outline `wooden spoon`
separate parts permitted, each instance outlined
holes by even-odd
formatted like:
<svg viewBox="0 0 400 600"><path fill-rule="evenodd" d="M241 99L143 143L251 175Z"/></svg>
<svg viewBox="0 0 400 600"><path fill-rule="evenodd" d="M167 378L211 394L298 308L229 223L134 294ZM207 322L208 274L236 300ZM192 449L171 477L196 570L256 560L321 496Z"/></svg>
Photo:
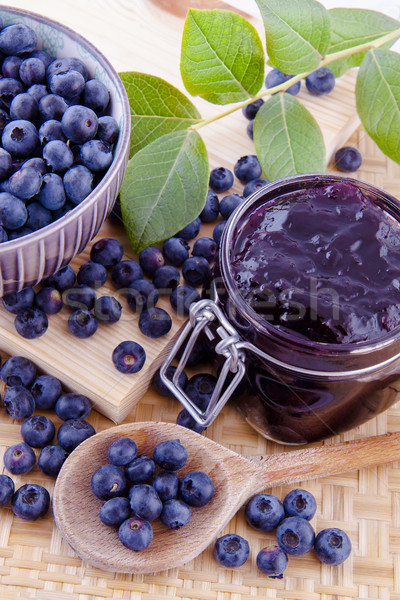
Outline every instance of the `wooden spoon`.
<svg viewBox="0 0 400 600"><path fill-rule="evenodd" d="M84 441L73 451L64 464L57 478L53 498L53 511L56 524L62 535L79 556L94 567L115 572L130 573L145 573L156 572L180 566L192 560L209 545L247 499L251 496L267 488L283 484L292 484L301 480L323 477L400 460L400 433L394 433L326 446L308 448L267 456L244 457L210 440L176 424L156 422L139 422L112 427L97 434ZM159 520L153 521L154 537L149 547L139 553L128 549L119 541L116 530L104 525L99 518L99 510L102 503L91 491L91 476L100 465L107 463L107 449L114 440L122 436L132 437L138 445L138 453L152 456L153 446L166 439L179 439L188 451L188 463L177 473L182 476L191 471L202 470L212 478L215 488L215 496L209 504L201 508L192 508L192 518L187 525L179 530L168 529Z"/></svg>

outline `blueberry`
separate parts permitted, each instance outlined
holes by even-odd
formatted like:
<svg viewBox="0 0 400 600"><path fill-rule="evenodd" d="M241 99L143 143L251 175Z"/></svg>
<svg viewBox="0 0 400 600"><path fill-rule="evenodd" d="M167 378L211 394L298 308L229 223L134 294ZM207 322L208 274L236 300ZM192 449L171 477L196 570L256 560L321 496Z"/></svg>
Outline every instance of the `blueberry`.
<svg viewBox="0 0 400 600"><path fill-rule="evenodd" d="M106 115L102 116L98 119L98 127L96 135L97 138L111 145L117 141L119 130L118 124L114 118L110 116Z"/></svg>
<svg viewBox="0 0 400 600"><path fill-rule="evenodd" d="M7 241L8 241L9 238L7 233L5 229L1 226L0 227L0 243ZM14 230L14 235L16 231L18 231L19 230Z"/></svg>
<svg viewBox="0 0 400 600"><path fill-rule="evenodd" d="M194 238L198 235L201 227L201 221L200 217L196 217L195 219L182 229L176 233L176 237L178 237L188 241Z"/></svg>
<svg viewBox="0 0 400 600"><path fill-rule="evenodd" d="M163 469L169 471L175 471L181 468L186 464L188 456L186 448L182 445L178 439L173 440L166 440L161 442L156 445L153 451L153 458L158 465Z"/></svg>
<svg viewBox="0 0 400 600"><path fill-rule="evenodd" d="M68 107L66 100L60 96L55 94L48 93L48 94L43 96L39 99L38 104L39 112L43 121L53 119L61 121L64 114Z"/></svg>
<svg viewBox="0 0 400 600"><path fill-rule="evenodd" d="M109 448L108 446L107 456L110 463L116 466L124 466L126 465L136 458L137 452L137 445L133 439L126 437L120 437L110 444Z"/></svg>
<svg viewBox="0 0 400 600"><path fill-rule="evenodd" d="M22 82L28 87L34 84L40 83L44 80L45 74L45 66L42 60L36 57L30 56L22 61L19 68L19 76Z"/></svg>
<svg viewBox="0 0 400 600"><path fill-rule="evenodd" d="M81 73L73 69L70 69L65 71L59 71L48 78L48 84L52 93L59 95L68 100L75 98L81 94L85 86L85 80Z"/></svg>
<svg viewBox="0 0 400 600"><path fill-rule="evenodd" d="M219 201L218 197L212 190L208 190L204 207L199 216L202 223L208 223L212 222L216 220L219 214Z"/></svg>
<svg viewBox="0 0 400 600"><path fill-rule="evenodd" d="M160 372L159 368L155 373L153 377L152 382L155 388L158 393L165 397L174 397L172 393L166 386L161 379ZM179 385L183 390L186 387L188 380L186 373L183 370L179 378ZM176 370L175 366L170 365L166 370L166 374L167 378L172 380L172 378Z"/></svg>
<svg viewBox="0 0 400 600"><path fill-rule="evenodd" d="M118 532L119 541L128 548L134 551L141 551L148 547L153 538L153 530L150 523L137 517L132 517L123 522L120 526Z"/></svg>
<svg viewBox="0 0 400 600"><path fill-rule="evenodd" d="M52 441L55 434L55 427L53 422L47 417L43 415L33 415L21 424L21 436L26 443L35 448L42 448L47 445Z"/></svg>
<svg viewBox="0 0 400 600"><path fill-rule="evenodd" d="M249 120L250 121L254 119L258 111L261 107L265 101L261 98L258 99L246 105L242 108L242 112L245 118Z"/></svg>
<svg viewBox="0 0 400 600"><path fill-rule="evenodd" d="M5 390L3 398L3 403L7 414L12 418L18 421L22 421L31 416L35 409L35 405L33 397L29 390L21 385L13 384Z"/></svg>
<svg viewBox="0 0 400 600"><path fill-rule="evenodd" d="M0 52L6 55L16 55L21 54L35 50L38 42L36 34L32 28L22 23L18 23L16 24L8 25L1 30L0 35Z"/></svg>
<svg viewBox="0 0 400 600"><path fill-rule="evenodd" d="M39 106L39 102L43 97L48 95L48 89L46 85L44 84L34 84L28 88L27 91L36 101Z"/></svg>
<svg viewBox="0 0 400 600"><path fill-rule="evenodd" d="M36 49L30 53L30 56L35 58L39 58L43 63L46 69L53 60L53 58L48 52L41 49Z"/></svg>
<svg viewBox="0 0 400 600"><path fill-rule="evenodd" d="M21 167L21 169L28 168L33 168L37 170L42 176L47 172L45 164L43 159L39 157L33 157L31 158L23 161Z"/></svg>
<svg viewBox="0 0 400 600"><path fill-rule="evenodd" d="M217 383L217 378L213 375L209 373L198 373L190 377L185 389L185 392L194 404L196 404L202 411L208 406Z"/></svg>
<svg viewBox="0 0 400 600"><path fill-rule="evenodd" d="M245 155L238 159L234 166L234 173L237 178L243 183L247 183L249 181L260 177L262 173L261 166L258 159L256 155Z"/></svg>
<svg viewBox="0 0 400 600"><path fill-rule="evenodd" d="M26 158L31 156L39 146L39 141L38 132L34 124L29 121L22 119L18 119L9 122L4 128L2 135L2 147L6 150L14 157Z"/></svg>
<svg viewBox="0 0 400 600"><path fill-rule="evenodd" d="M128 305L134 312L141 313L144 309L155 306L157 304L159 297L159 292L152 282L146 279L137 279L129 285L126 291L126 297Z"/></svg>
<svg viewBox="0 0 400 600"><path fill-rule="evenodd" d="M362 163L362 156L360 152L357 148L349 146L345 146L338 149L335 154L334 159L335 165L338 170L345 172L353 172L358 170Z"/></svg>
<svg viewBox="0 0 400 600"><path fill-rule="evenodd" d="M106 324L113 324L117 322L121 317L122 310L122 306L117 299L112 296L101 296L95 301L95 305L93 311L95 316L99 322Z"/></svg>
<svg viewBox="0 0 400 600"><path fill-rule="evenodd" d="M260 493L253 496L246 505L245 510L245 516L248 524L258 531L271 531L277 527L279 523L283 520L285 515L283 506L280 500L274 495L264 493Z"/></svg>
<svg viewBox="0 0 400 600"><path fill-rule="evenodd" d="M43 207L52 211L60 209L64 206L66 199L63 183L61 177L55 173L46 173L43 177L43 181L41 189L38 195L38 200Z"/></svg>
<svg viewBox="0 0 400 600"><path fill-rule="evenodd" d="M311 94L321 96L330 93L334 89L335 85L335 77L332 71L326 67L321 67L309 74L305 79L305 84L307 89Z"/></svg>
<svg viewBox="0 0 400 600"><path fill-rule="evenodd" d="M211 190L217 193L223 192L228 190L232 187L234 179L233 173L228 169L224 167L219 167L211 170L209 180L209 186Z"/></svg>
<svg viewBox="0 0 400 600"><path fill-rule="evenodd" d="M86 82L88 75L87 69L83 61L76 57L65 56L63 57L54 59L47 65L46 70L46 77L48 81L54 74L71 70L75 70L82 74Z"/></svg>
<svg viewBox="0 0 400 600"><path fill-rule="evenodd" d="M77 309L71 313L68 319L68 328L71 334L77 337L82 339L90 337L95 334L98 328L98 319L92 313L85 309Z"/></svg>
<svg viewBox="0 0 400 600"><path fill-rule="evenodd" d="M222 220L224 221L221 221L214 227L213 232L213 238L217 244L218 245L219 245L223 230L224 230L226 224L226 220Z"/></svg>
<svg viewBox="0 0 400 600"><path fill-rule="evenodd" d="M105 171L111 164L113 157L112 149L110 145L102 140L96 139L92 139L83 144L80 149L80 159L82 164L92 171L97 173L98 172Z"/></svg>
<svg viewBox="0 0 400 600"><path fill-rule="evenodd" d="M193 287L187 284L184 284L179 286L171 293L170 298L170 302L172 307L176 312L179 316L188 315L191 304L200 300L200 295L198 291Z"/></svg>
<svg viewBox="0 0 400 600"><path fill-rule="evenodd" d="M86 82L83 92L83 103L87 106L93 110L98 114L102 114L105 110L109 104L110 96L108 91L105 85L100 81L96 79L91 79Z"/></svg>
<svg viewBox="0 0 400 600"><path fill-rule="evenodd" d="M158 267L164 266L164 258L161 250L154 246L149 246L140 251L138 259L140 265L143 270L147 275L152 276Z"/></svg>
<svg viewBox="0 0 400 600"><path fill-rule="evenodd" d="M68 455L66 451L59 445L48 445L43 447L39 455L38 460L38 466L41 471L45 474L51 477L56 478L62 466Z"/></svg>
<svg viewBox="0 0 400 600"><path fill-rule="evenodd" d="M10 230L18 229L25 224L28 218L28 212L24 202L15 196L8 192L0 192L0 225L4 227L5 229Z"/></svg>
<svg viewBox="0 0 400 600"><path fill-rule="evenodd" d="M268 179L264 178L256 178L246 183L243 190L243 197L246 198L250 195L257 191L261 188L271 182Z"/></svg>
<svg viewBox="0 0 400 600"><path fill-rule="evenodd" d="M155 270L153 274L152 282L154 286L158 289L159 293L164 294L169 294L179 285L180 279L180 272L175 266L171 265L162 265Z"/></svg>
<svg viewBox="0 0 400 600"><path fill-rule="evenodd" d="M178 498L179 486L179 478L177 474L173 472L169 471L160 471L154 478L152 484L158 495L160 499L163 503L169 500Z"/></svg>
<svg viewBox="0 0 400 600"><path fill-rule="evenodd" d="M33 339L42 336L47 331L48 325L48 318L42 309L33 307L20 310L15 317L14 323L16 331L23 337L27 339Z"/></svg>
<svg viewBox="0 0 400 600"><path fill-rule="evenodd" d="M106 281L107 277L107 272L105 267L100 263L95 262L91 261L87 261L81 265L78 271L77 276L77 280L78 284L82 285L89 286L95 289L102 287Z"/></svg>
<svg viewBox="0 0 400 600"><path fill-rule="evenodd" d="M166 260L175 266L181 266L185 259L189 257L189 247L188 243L184 239L177 237L171 237L163 242L162 251Z"/></svg>
<svg viewBox="0 0 400 600"><path fill-rule="evenodd" d="M236 568L242 566L247 560L249 556L249 542L237 534L226 534L217 539L214 546L214 556L217 562L222 566L229 568Z"/></svg>
<svg viewBox="0 0 400 600"><path fill-rule="evenodd" d="M112 354L112 361L117 370L123 373L131 374L136 373L142 369L145 363L146 357L146 353L143 347L135 341L124 341L117 345Z"/></svg>
<svg viewBox="0 0 400 600"><path fill-rule="evenodd" d="M206 428L198 423L185 408L179 412L177 416L176 423L193 431L200 434L204 432Z"/></svg>
<svg viewBox="0 0 400 600"><path fill-rule="evenodd" d="M139 321L139 328L142 334L151 338L158 338L167 334L170 330L172 326L172 319L165 309L157 307L149 307L140 314Z"/></svg>
<svg viewBox="0 0 400 600"><path fill-rule="evenodd" d="M135 484L143 483L149 480L154 475L155 471L155 463L153 459L149 457L145 456L139 456L125 466L125 474L127 479L131 482Z"/></svg>
<svg viewBox="0 0 400 600"><path fill-rule="evenodd" d="M56 139L46 143L42 151L43 158L48 168L53 172L62 173L71 167L73 163L73 154L69 146L64 141Z"/></svg>
<svg viewBox="0 0 400 600"><path fill-rule="evenodd" d="M42 410L47 410L53 408L57 399L61 394L62 389L60 381L52 375L39 375L33 382L30 388L31 393L34 399L36 408Z"/></svg>
<svg viewBox="0 0 400 600"><path fill-rule="evenodd" d="M268 89L284 83L289 80L293 77L293 75L289 75L282 72L277 68L273 68L267 75L265 79L265 87ZM284 91L294 96L298 94L300 90L301 86L301 81L297 81L292 85Z"/></svg>
<svg viewBox="0 0 400 600"><path fill-rule="evenodd" d="M27 287L18 292L12 292L3 296L2 301L3 307L8 311L16 315L21 309L32 307L35 299L35 290L31 287Z"/></svg>
<svg viewBox="0 0 400 600"><path fill-rule="evenodd" d="M4 474L0 474L0 507L3 507L9 504L13 495L15 488L13 480L9 476Z"/></svg>
<svg viewBox="0 0 400 600"><path fill-rule="evenodd" d="M60 291L53 287L47 286L40 289L37 293L35 299L35 305L45 313L50 315L58 313L62 309L63 305L63 300Z"/></svg>
<svg viewBox="0 0 400 600"><path fill-rule="evenodd" d="M11 508L14 515L22 519L30 521L34 521L46 515L50 506L50 495L46 488L38 484L28 484L30 483L20 486L13 495L11 503Z"/></svg>
<svg viewBox="0 0 400 600"><path fill-rule="evenodd" d="M0 378L6 385L11 386L19 385L25 387L30 387L36 376L36 368L33 362L28 358L21 356L10 356L3 364L0 369Z"/></svg>
<svg viewBox="0 0 400 600"><path fill-rule="evenodd" d="M68 290L73 287L76 281L76 273L70 265L66 265L57 271L57 272L43 280L43 283L46 285L53 286L62 292Z"/></svg>
<svg viewBox="0 0 400 600"><path fill-rule="evenodd" d="M23 93L24 88L21 82L14 78L7 77L0 79L0 105L5 111L9 112L11 104L13 100L18 94Z"/></svg>
<svg viewBox="0 0 400 600"><path fill-rule="evenodd" d="M310 492L302 489L294 489L286 495L283 501L283 505L286 516L298 516L310 521L316 512L317 504L315 498Z"/></svg>
<svg viewBox="0 0 400 600"><path fill-rule="evenodd" d="M50 224L53 219L50 210L46 209L41 203L37 202L32 202L27 206L27 210L28 216L25 225L35 231L36 231Z"/></svg>
<svg viewBox="0 0 400 600"><path fill-rule="evenodd" d="M314 529L308 521L300 517L293 516L283 519L278 526L276 532L278 544L288 555L301 556L310 551L314 544L315 536Z"/></svg>
<svg viewBox="0 0 400 600"><path fill-rule="evenodd" d="M123 248L121 243L116 238L102 238L93 244L90 251L90 258L92 261L100 263L107 268L114 267L117 263L121 261L123 254Z"/></svg>
<svg viewBox="0 0 400 600"><path fill-rule="evenodd" d="M106 525L112 527L119 527L122 523L131 516L131 510L128 498L122 497L116 497L108 500L101 506L99 515L102 522Z"/></svg>
<svg viewBox="0 0 400 600"><path fill-rule="evenodd" d="M67 452L72 452L81 442L95 434L95 430L91 424L82 419L71 419L62 423L57 432L57 439L60 446Z"/></svg>
<svg viewBox="0 0 400 600"><path fill-rule="evenodd" d="M217 244L214 239L207 236L202 236L197 239L193 244L192 253L193 256L201 256L205 258L210 262L213 262L217 254Z"/></svg>
<svg viewBox="0 0 400 600"><path fill-rule="evenodd" d="M82 144L91 139L95 136L97 129L97 116L95 112L89 108L81 105L72 105L63 113L61 120L62 128L65 135L70 141L78 144Z"/></svg>
<svg viewBox="0 0 400 600"><path fill-rule="evenodd" d="M20 93L15 96L11 103L10 108L10 120L20 120L20 119L34 122L37 118L39 113L38 104L34 97L30 94L26 93Z"/></svg>
<svg viewBox="0 0 400 600"><path fill-rule="evenodd" d="M186 475L182 480L180 486L180 493L182 500L192 507L202 507L211 501L214 495L215 491L213 483L209 476L205 473L201 471L195 471Z"/></svg>
<svg viewBox="0 0 400 600"><path fill-rule="evenodd" d="M64 142L68 141L62 130L61 124L59 120L50 119L43 122L39 128L38 133L40 142L43 147L50 141L59 140Z"/></svg>
<svg viewBox="0 0 400 600"><path fill-rule="evenodd" d="M85 395L72 392L59 395L54 407L56 413L59 418L64 421L71 419L85 419L91 411L91 403Z"/></svg>
<svg viewBox="0 0 400 600"><path fill-rule="evenodd" d="M161 513L163 505L155 489L150 485L142 483L133 485L129 490L129 495L130 507L136 516L147 521L152 521L158 518Z"/></svg>
<svg viewBox="0 0 400 600"><path fill-rule="evenodd" d="M137 261L133 260L122 260L112 267L111 274L111 279L114 285L118 288L124 288L129 286L133 282L139 279L143 279L143 271L140 265Z"/></svg>
<svg viewBox="0 0 400 600"><path fill-rule="evenodd" d="M63 298L65 305L73 309L84 309L91 310L94 306L97 297L93 287L83 284L78 284L64 291Z"/></svg>
<svg viewBox="0 0 400 600"><path fill-rule="evenodd" d="M224 219L228 219L229 217L234 211L243 201L243 197L237 194L230 194L223 197L220 202L220 213Z"/></svg>
<svg viewBox="0 0 400 600"><path fill-rule="evenodd" d="M22 62L22 58L15 55L11 55L5 57L2 63L1 69L3 77L8 78L19 79L19 69Z"/></svg>
<svg viewBox="0 0 400 600"><path fill-rule="evenodd" d="M177 530L186 525L189 521L191 517L191 510L189 506L181 500L177 499L170 499L164 502L160 516L160 519L162 523L171 529Z"/></svg>
<svg viewBox="0 0 400 600"><path fill-rule="evenodd" d="M282 579L283 573L286 569L288 565L288 557L285 551L280 546L275 545L262 548L257 555L256 562L258 569L264 574L271 578L275 578Z"/></svg>
<svg viewBox="0 0 400 600"><path fill-rule="evenodd" d="M314 549L317 558L322 562L329 565L336 566L344 562L350 554L352 549L351 542L347 534L339 528L328 528L319 532L315 538Z"/></svg>
<svg viewBox="0 0 400 600"><path fill-rule="evenodd" d="M20 442L7 448L4 454L3 460L5 466L8 471L15 475L25 474L32 470L36 462L36 455L32 448L26 442Z"/></svg>
<svg viewBox="0 0 400 600"><path fill-rule="evenodd" d="M0 148L0 180L2 180L9 176L11 172L12 166L12 158L9 152L8 152L2 148Z"/></svg>
<svg viewBox="0 0 400 600"><path fill-rule="evenodd" d="M74 165L65 172L63 176L63 181L65 193L68 199L75 204L78 204L84 200L91 192L93 188L93 174L88 168L83 165Z"/></svg>
<svg viewBox="0 0 400 600"><path fill-rule="evenodd" d="M106 464L99 467L93 474L91 478L91 489L96 496L102 500L108 500L117 496L121 496L124 494L126 487L126 482L124 472L117 466L109 464Z"/></svg>
<svg viewBox="0 0 400 600"><path fill-rule="evenodd" d="M211 275L211 271L209 263L207 259L201 256L192 256L185 260L182 266L182 273L183 277L188 284L195 287L206 283L210 279Z"/></svg>

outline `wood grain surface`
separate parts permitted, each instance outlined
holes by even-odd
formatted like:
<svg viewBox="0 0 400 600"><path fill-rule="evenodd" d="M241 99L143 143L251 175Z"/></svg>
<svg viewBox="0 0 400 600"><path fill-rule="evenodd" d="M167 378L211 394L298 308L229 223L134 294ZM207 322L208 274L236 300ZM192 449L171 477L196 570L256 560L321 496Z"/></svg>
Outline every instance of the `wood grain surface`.
<svg viewBox="0 0 400 600"><path fill-rule="evenodd" d="M49 373L62 378L70 389L89 396L101 412L119 424L144 394L154 373L165 357L169 347L183 323L173 312L167 297L162 298L158 305L171 313L173 324L170 333L159 339L151 340L142 335L138 327L138 317L127 306L126 297L115 289L109 282L99 290L99 295L114 295L123 305L122 319L113 326L102 325L91 339L79 340L69 333L67 323L70 310L66 308L51 317L48 331L40 338L27 341L16 333L14 326L14 316L0 307L0 342L3 349L9 353L22 354L35 359L38 365ZM87 0L81 4L75 1L53 3L40 0L34 6L26 1L11 2L10 5L40 12L73 28L93 42L109 59L118 72L129 70L143 71L164 78L184 92L179 70L180 42L184 19L169 3L143 0L108 2L101 0ZM321 125L325 140L328 161L335 149L346 141L358 125L355 109L354 91L355 77L353 72L339 79L333 92L324 98L311 96L304 87L298 97L313 114ZM211 169L222 165L232 169L239 156L254 153L254 145L245 132L247 121L239 111L203 128L201 133L207 145ZM111 359L113 350L120 342L131 339L138 341L145 349L147 356L144 368L136 375L123 375L115 369ZM124 245L125 258L137 259L130 248L123 227L107 222L95 239L103 237L118 237ZM221 108L194 97L195 103L204 117L221 112ZM70 263L77 271L82 263L89 259L90 246ZM221 8L222 2L206 1L195 5ZM213 225L203 226L200 235L212 235ZM232 191L241 194L243 186L236 180ZM173 3L182 8L188 3ZM260 23L255 20L255 24L261 33Z"/></svg>

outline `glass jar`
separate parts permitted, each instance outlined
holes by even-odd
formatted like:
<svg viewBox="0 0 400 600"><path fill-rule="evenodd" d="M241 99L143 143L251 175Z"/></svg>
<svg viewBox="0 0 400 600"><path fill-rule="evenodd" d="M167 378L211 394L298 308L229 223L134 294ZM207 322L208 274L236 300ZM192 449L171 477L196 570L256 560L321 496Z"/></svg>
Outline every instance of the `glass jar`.
<svg viewBox="0 0 400 600"><path fill-rule="evenodd" d="M286 444L303 444L315 442L346 431L369 420L388 408L397 400L397 381L400 376L400 315L400 290L398 304L385 320L383 329L375 329L379 306L392 300L393 292L368 264L377 259L368 255L379 234L380 253L400 251L400 204L397 199L370 184L347 177L323 174L310 174L290 177L269 184L246 199L231 216L222 235L218 260L208 298L192 305L188 321L161 370L163 381L180 400L196 421L206 426L211 422L232 395L240 412L246 421L267 439ZM351 239L345 240L352 248L348 255L367 267L362 275L367 291L365 303L378 293L379 303L367 307L370 312L361 329L361 336L350 340L344 335L340 341L330 341L331 330L324 321L322 330L328 332L328 340L318 339L309 318L311 306L307 304L307 328L303 309L299 310L298 320L294 330L262 314L256 305L248 300L241 287L248 274L246 263L241 264L241 251L255 234L257 220L274 215L275 221L267 235L292 214L294 203L308 202L312 195L341 188L342 182L356 187L367 201L365 205L371 207L378 230L368 239L370 224L357 213L354 225L365 229L363 243ZM199 336L203 336L219 367L218 383L208 408L201 411L177 384L192 348ZM347 285L349 292L354 288L356 297L359 283L351 267L341 275L340 255L346 254L340 228L336 228L333 237L337 242L336 282ZM331 200L331 209L310 216L321 230L334 227L335 219L341 219L341 211ZM306 302L312 303L319 294L326 308L335 309L337 300L334 289L331 298L319 284L317 272L314 292ZM292 247L294 267L310 264L299 259L307 241L309 253L313 249L308 239ZM167 379L166 370L179 353L181 345L185 346L173 379ZM347 305L339 305L340 310L335 331L345 331L344 322L348 317ZM333 240L329 252L330 258L336 246ZM397 279L393 278L394 293L397 294ZM321 252L322 246L315 243L316 253ZM245 277L240 278L240 269L243 265ZM341 198L343 214L347 209ZM272 267L268 260L262 266ZM314 319L320 319L317 308ZM347 225L343 216L343 231ZM286 269L282 264L282 278ZM356 244L364 246L360 251Z"/></svg>

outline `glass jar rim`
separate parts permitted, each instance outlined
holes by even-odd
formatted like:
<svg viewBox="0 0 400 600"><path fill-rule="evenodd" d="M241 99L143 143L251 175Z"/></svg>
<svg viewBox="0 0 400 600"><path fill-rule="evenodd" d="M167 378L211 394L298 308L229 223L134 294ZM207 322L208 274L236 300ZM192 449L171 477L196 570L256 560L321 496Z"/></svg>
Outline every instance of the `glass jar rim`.
<svg viewBox="0 0 400 600"><path fill-rule="evenodd" d="M388 192L370 183L344 175L339 175L327 173L309 173L301 175L294 175L275 180L267 184L246 198L242 204L237 208L228 220L221 237L220 246L220 271L231 302L236 310L247 319L258 332L265 335L266 333L276 342L299 349L311 354L317 353L321 355L366 354L375 350L383 350L395 342L400 340L400 325L386 334L368 341L349 343L330 343L313 341L293 334L288 330L283 330L268 322L263 316L259 314L246 302L234 280L231 265L230 249L232 238L242 219L257 206L263 202L272 201L285 193L299 189L303 186L309 187L343 180L356 186L362 191L381 199L387 209L397 213L397 218L400 227L400 201Z"/></svg>

